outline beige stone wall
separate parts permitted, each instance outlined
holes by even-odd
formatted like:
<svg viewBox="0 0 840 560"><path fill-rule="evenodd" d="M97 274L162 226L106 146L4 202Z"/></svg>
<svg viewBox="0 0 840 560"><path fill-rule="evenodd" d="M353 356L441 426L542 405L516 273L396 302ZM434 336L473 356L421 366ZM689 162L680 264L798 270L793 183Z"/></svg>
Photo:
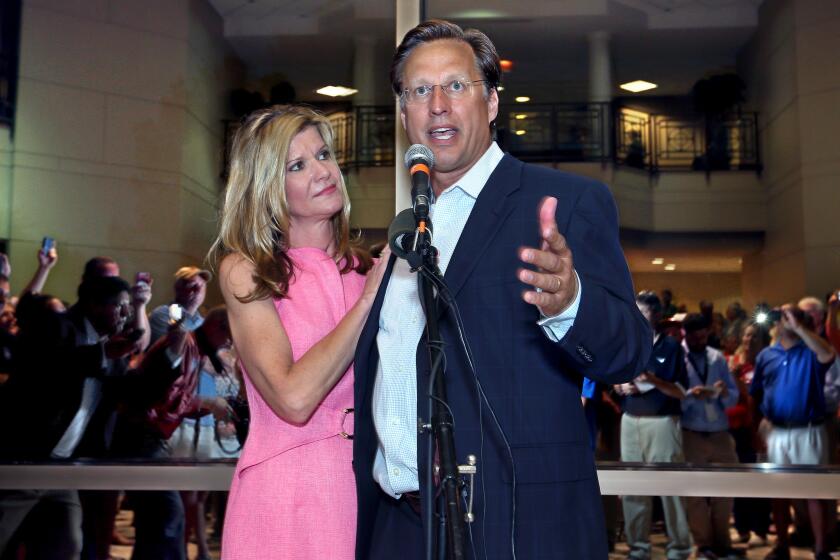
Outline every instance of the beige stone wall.
<svg viewBox="0 0 840 560"><path fill-rule="evenodd" d="M699 312L699 301L704 300L713 301L715 310L723 312L730 303L737 301L744 303L741 291L741 273L697 273L664 272L660 273L632 273L635 291L651 290L661 294L662 289L671 289L674 296L674 302L678 305L686 305L688 312ZM751 306L755 303L747 303Z"/></svg>
<svg viewBox="0 0 840 560"><path fill-rule="evenodd" d="M216 228L217 199L221 186L222 119L227 115L226 94L242 77L241 65L225 47L221 19L205 0L104 1L66 2L55 0L26 0L23 8L19 90L14 145L11 155L0 142L0 178L8 165L8 181L0 180L0 200L10 200L8 212L0 212L0 233L11 238L10 250L14 265L13 288L20 289L35 269L35 254L43 236L55 236L61 256L45 290L72 301L83 263L92 256L106 254L120 262L123 277L132 280L136 271L150 271L158 282L153 303L160 303L171 297L171 274L182 264L201 263Z"/></svg>
<svg viewBox="0 0 840 560"><path fill-rule="evenodd" d="M834 0L768 0L761 7L758 32L740 59L741 72L747 80L752 104L760 113L760 127L765 167L761 182L768 198L766 250L745 261L744 290L773 303L797 299L805 293L821 297L840 284L840 230L837 226L840 209L840 110L840 33L840 17Z"/></svg>
<svg viewBox="0 0 840 560"><path fill-rule="evenodd" d="M596 163L561 163L548 166L602 181L610 187L618 207L621 227L645 231L664 232L746 232L763 231L766 227L766 196L758 175L751 171L725 172L713 173L709 176L696 172L668 172L653 176L644 171L606 166Z"/></svg>

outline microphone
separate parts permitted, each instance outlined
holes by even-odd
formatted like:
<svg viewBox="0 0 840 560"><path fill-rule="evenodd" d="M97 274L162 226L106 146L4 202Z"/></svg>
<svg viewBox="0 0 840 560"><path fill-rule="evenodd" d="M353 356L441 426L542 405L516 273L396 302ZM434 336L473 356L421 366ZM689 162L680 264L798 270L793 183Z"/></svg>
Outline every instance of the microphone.
<svg viewBox="0 0 840 560"><path fill-rule="evenodd" d="M406 151L404 160L406 168L408 168L411 176L412 189L411 193L413 214L417 223L423 221L428 222L430 205L433 201L433 194L430 181L430 171L434 168L435 160L432 150L423 144L414 144Z"/></svg>

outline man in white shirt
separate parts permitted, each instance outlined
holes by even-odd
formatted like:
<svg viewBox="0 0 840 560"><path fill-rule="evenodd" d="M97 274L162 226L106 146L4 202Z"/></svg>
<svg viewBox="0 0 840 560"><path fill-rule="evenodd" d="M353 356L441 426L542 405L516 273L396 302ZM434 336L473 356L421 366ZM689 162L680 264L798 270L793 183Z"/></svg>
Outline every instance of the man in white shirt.
<svg viewBox="0 0 840 560"><path fill-rule="evenodd" d="M435 199L431 212L439 267L460 309L482 391L460 347L453 312L441 315L449 405L454 417L457 461L463 462L468 453L479 457L474 514L467 549L489 559L510 558L514 549L520 557L583 560L607 558L606 533L588 433L579 398L583 375L608 384L631 380L643 367L651 350L651 333L635 304L632 285L618 241L617 215L609 190L597 182L522 163L503 153L492 139L491 130L498 111L499 60L494 46L484 34L441 21L428 21L411 30L397 49L392 66L392 86L400 101L402 121L410 141L430 147L436 160L431 176ZM421 512L434 506L421 498L428 456L428 430L418 433L418 423L427 423L428 352L422 341L425 319L417 294L417 279L403 260L391 264L359 341L355 360L356 392L354 456L359 501L357 559L425 558Z"/></svg>

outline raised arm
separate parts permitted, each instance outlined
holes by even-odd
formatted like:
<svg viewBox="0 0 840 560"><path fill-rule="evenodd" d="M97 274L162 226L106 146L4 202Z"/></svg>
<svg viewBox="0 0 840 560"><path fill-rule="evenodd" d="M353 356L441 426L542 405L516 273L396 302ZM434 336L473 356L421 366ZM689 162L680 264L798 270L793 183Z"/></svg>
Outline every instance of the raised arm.
<svg viewBox="0 0 840 560"><path fill-rule="evenodd" d="M289 422L301 424L308 420L318 405L343 375L352 361L358 339L373 302L388 261L388 254L384 254L369 272L362 296L331 332L306 352L296 363L293 359L291 344L271 300L259 300L243 304L239 299L251 293L255 286L253 278L254 267L239 255L230 255L221 262L219 277L222 292L227 306L232 336L239 356L249 377L263 398L277 415Z"/></svg>
<svg viewBox="0 0 840 560"><path fill-rule="evenodd" d="M28 293L38 294L42 291L51 270L55 265L58 259L57 248L54 246L47 251L39 249L37 254L38 262L38 267L32 278L23 290L21 295Z"/></svg>

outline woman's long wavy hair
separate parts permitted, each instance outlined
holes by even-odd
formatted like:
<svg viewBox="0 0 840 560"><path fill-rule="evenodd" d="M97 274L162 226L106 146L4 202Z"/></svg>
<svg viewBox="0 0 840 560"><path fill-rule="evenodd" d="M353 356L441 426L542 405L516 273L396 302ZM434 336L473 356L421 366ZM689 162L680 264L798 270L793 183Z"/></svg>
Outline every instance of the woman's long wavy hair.
<svg viewBox="0 0 840 560"><path fill-rule="evenodd" d="M316 127L334 160L332 127L324 115L306 106L289 105L268 107L254 112L245 117L234 138L231 151L231 166L220 217L221 228L207 256L210 267L216 269L223 258L230 254L239 254L254 266L255 290L240 299L243 303L270 298L282 298L286 296L293 273L293 263L289 256L289 210L285 189L286 163L293 137L309 126ZM344 202L343 207L332 219L333 232L336 249L335 259L344 274L354 270L364 274L371 266L370 256L351 239L349 228L350 202L343 176L339 172L339 188Z"/></svg>

